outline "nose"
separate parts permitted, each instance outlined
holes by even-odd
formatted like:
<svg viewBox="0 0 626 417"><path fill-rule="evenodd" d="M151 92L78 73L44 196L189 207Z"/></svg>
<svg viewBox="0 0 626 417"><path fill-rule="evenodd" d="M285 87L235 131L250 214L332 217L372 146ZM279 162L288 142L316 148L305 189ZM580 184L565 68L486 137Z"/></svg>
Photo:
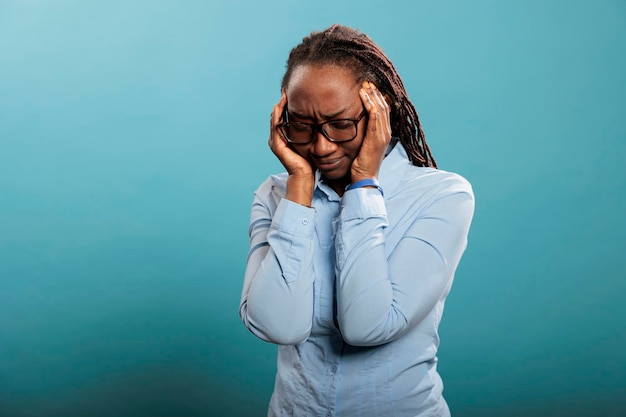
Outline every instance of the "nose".
<svg viewBox="0 0 626 417"><path fill-rule="evenodd" d="M311 151L315 156L322 157L330 154L335 151L337 145L326 138L319 128L315 133L314 139L313 139Z"/></svg>

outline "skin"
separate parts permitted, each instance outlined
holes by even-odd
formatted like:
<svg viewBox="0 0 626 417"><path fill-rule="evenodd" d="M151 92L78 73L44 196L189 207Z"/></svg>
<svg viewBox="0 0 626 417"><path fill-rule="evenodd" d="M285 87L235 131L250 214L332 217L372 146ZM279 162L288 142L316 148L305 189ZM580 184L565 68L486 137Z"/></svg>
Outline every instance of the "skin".
<svg viewBox="0 0 626 417"><path fill-rule="evenodd" d="M329 184L341 197L347 185L368 178L377 178L386 150L391 138L390 115L390 108L385 98L373 83L365 81L359 86L355 74L349 69L332 65L302 65L295 69L288 84L282 93L281 99L274 107L271 115L269 147L286 169L288 174L286 199L311 207L315 180L315 171L319 170L325 183ZM358 134L351 142L333 143L318 131L312 143L289 146L277 127L286 107L291 120L312 123L345 118L356 119L365 108L367 114L357 125Z"/></svg>

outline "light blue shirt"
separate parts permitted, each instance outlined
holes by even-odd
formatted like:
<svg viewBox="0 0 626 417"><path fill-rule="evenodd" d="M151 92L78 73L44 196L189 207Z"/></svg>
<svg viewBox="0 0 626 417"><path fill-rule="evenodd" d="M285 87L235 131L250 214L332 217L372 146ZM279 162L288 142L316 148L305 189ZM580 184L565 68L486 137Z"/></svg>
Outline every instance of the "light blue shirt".
<svg viewBox="0 0 626 417"><path fill-rule="evenodd" d="M459 175L441 170L416 167L411 164L400 142L383 162L379 175L384 197L376 188L360 188L348 191L341 198L327 185L317 179L311 208L285 200L287 174L269 177L256 191L251 213L250 246L239 313L247 328L262 340L278 344L277 374L269 411L269 416L449 416L448 407L442 395L443 385L437 370L438 326L457 265L465 248L474 208L474 198L470 184Z"/></svg>

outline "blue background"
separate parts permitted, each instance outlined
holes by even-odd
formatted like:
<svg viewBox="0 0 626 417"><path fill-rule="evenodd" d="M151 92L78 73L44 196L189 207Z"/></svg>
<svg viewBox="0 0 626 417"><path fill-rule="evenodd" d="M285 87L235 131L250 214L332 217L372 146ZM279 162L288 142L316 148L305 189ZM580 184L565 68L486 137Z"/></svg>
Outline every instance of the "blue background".
<svg viewBox="0 0 626 417"><path fill-rule="evenodd" d="M478 201L468 249L460 265L441 326L440 370L445 382L445 395L455 416L626 416L626 263L624 259L626 198L622 162L626 157L626 4L623 0L581 1L327 1L158 1L0 0L0 416L264 416L273 383L275 347L254 338L240 323L237 313L247 247L247 226L253 190L264 178L282 169L266 146L269 112L279 97L279 85L289 50L307 34L338 22L362 29L380 44L395 64L420 115L439 167L460 173L472 181Z"/></svg>

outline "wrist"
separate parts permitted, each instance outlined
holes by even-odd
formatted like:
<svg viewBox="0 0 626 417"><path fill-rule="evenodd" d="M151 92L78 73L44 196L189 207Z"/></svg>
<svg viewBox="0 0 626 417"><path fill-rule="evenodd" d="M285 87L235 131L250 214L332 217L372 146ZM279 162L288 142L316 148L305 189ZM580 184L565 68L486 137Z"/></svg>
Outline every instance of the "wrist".
<svg viewBox="0 0 626 417"><path fill-rule="evenodd" d="M352 190L358 188L377 188L383 197L384 195L382 188L380 184L376 178L365 178L354 182L348 185L345 189L347 191Z"/></svg>
<svg viewBox="0 0 626 417"><path fill-rule="evenodd" d="M378 171L372 172L366 172L358 171L353 169L351 172L351 179L352 183L354 183L367 179L372 179L377 180L378 178Z"/></svg>
<svg viewBox="0 0 626 417"><path fill-rule="evenodd" d="M287 182L287 189L285 198L296 203L309 207L311 207L312 200L315 182L313 176L299 176L289 175Z"/></svg>

